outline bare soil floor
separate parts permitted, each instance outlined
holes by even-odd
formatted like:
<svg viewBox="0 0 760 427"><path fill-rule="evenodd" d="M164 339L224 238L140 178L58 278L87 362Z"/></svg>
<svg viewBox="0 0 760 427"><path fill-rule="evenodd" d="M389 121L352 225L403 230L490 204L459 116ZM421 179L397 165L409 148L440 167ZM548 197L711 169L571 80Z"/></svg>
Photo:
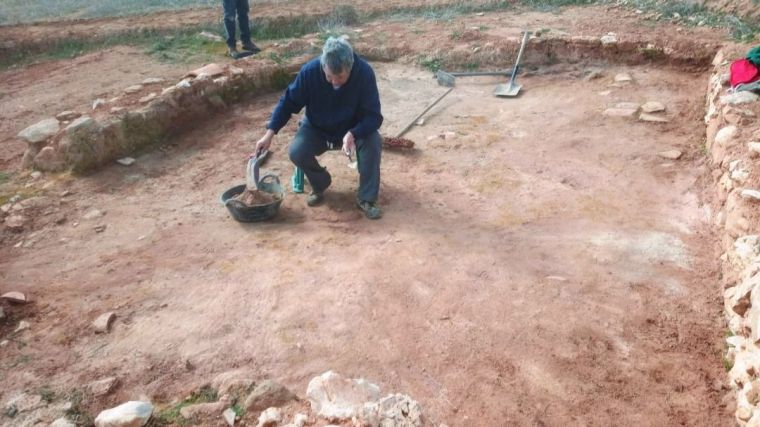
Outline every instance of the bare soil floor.
<svg viewBox="0 0 760 427"><path fill-rule="evenodd" d="M64 185L73 195L66 197L67 222L36 232L32 248L2 247L0 276L4 285L30 293L37 303L15 317L31 317L32 330L12 337L13 345L3 350L3 399L11 390L40 385L64 387L115 374L125 381L105 405L145 393L159 401L181 395L220 371L241 366L302 391L311 377L328 369L373 380L385 390L405 392L420 400L432 419L452 425L730 425L729 416L721 406L721 327L712 241L701 198L701 78L686 79L676 71L628 67L638 83L624 88L610 88L611 76L624 69L609 68L602 79L586 82L568 73L523 78L524 92L516 100L491 97L495 79L460 81L456 90L407 136L419 144L413 153L384 153L381 203L386 212L382 221L366 221L352 205L357 178L340 153L328 153L323 160L335 178L325 206L307 209L303 196L288 194L275 222L245 225L232 221L217 199L223 190L244 180L245 158L278 96L274 94L233 108L230 113L171 143L166 149L143 154L129 169L117 165ZM389 134L441 92L428 72L376 63ZM616 101L665 102L671 122L660 126L601 116L602 111ZM285 147L295 128L295 119L279 137L267 168L286 180L291 172ZM111 335L93 336L87 326L101 311L116 310L118 318ZM664 161L655 153L675 147L687 153L680 162ZM89 221L80 218L92 207L107 211L104 217ZM197 370L186 372L183 361L190 360Z"/></svg>

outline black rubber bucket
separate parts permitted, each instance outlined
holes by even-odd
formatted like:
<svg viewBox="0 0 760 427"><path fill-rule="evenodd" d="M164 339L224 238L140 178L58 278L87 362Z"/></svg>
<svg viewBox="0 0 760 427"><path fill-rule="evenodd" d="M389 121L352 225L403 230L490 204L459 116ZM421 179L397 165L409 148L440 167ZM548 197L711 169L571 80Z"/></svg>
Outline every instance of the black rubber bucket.
<svg viewBox="0 0 760 427"><path fill-rule="evenodd" d="M270 203L259 205L248 206L233 198L245 191L246 185L244 184L233 187L225 191L221 196L221 201L228 210L233 218L240 222L255 222L268 220L274 217L278 212L284 196L284 192L277 176L268 174L261 178L259 182L259 190L273 195L276 200Z"/></svg>

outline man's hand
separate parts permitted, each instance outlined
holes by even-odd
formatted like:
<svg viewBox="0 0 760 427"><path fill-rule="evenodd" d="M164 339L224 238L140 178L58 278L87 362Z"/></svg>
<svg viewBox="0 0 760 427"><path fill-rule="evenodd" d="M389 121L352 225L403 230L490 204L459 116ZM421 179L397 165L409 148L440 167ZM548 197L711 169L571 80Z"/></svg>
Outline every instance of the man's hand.
<svg viewBox="0 0 760 427"><path fill-rule="evenodd" d="M356 146L355 143L355 139L352 133L349 130L343 138L343 142L342 149L345 154L348 155L355 151Z"/></svg>
<svg viewBox="0 0 760 427"><path fill-rule="evenodd" d="M254 156L258 156L262 152L269 150L274 136L274 133L270 128L266 133L261 139L257 141L255 148Z"/></svg>

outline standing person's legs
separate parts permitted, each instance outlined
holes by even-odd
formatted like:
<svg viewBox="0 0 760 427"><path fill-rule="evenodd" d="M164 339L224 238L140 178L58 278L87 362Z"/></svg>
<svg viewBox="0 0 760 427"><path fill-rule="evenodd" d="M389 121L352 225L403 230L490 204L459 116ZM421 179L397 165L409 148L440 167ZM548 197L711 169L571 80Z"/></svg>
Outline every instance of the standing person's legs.
<svg viewBox="0 0 760 427"><path fill-rule="evenodd" d="M313 193L321 194L331 185L331 177L325 168L319 165L316 156L323 154L328 149L326 140L316 131L308 125L302 124L299 128L289 148L289 156L292 162L304 172L312 188Z"/></svg>
<svg viewBox="0 0 760 427"><path fill-rule="evenodd" d="M237 17L240 30L240 39L244 49L252 45L251 39L251 35L249 19L249 4L248 0L236 0Z"/></svg>
<svg viewBox="0 0 760 427"><path fill-rule="evenodd" d="M358 166L360 178L359 187L357 194L357 198L361 201L376 202L379 194L380 178L381 149L382 141L379 131L374 133L365 138L356 140L358 155Z"/></svg>
<svg viewBox="0 0 760 427"><path fill-rule="evenodd" d="M222 0L223 10L224 12L223 19L227 37L226 42L230 49L234 49L236 46L236 21L237 5L236 7L237 0Z"/></svg>

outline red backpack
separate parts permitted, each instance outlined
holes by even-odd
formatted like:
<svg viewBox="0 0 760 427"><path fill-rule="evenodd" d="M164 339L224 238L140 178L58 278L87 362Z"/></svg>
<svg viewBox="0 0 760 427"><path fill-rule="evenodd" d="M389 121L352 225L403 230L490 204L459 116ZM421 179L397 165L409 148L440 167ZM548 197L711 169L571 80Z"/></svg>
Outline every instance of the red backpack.
<svg viewBox="0 0 760 427"><path fill-rule="evenodd" d="M751 83L760 80L760 71L752 62L745 58L732 62L730 66L730 83L733 88L740 84Z"/></svg>

